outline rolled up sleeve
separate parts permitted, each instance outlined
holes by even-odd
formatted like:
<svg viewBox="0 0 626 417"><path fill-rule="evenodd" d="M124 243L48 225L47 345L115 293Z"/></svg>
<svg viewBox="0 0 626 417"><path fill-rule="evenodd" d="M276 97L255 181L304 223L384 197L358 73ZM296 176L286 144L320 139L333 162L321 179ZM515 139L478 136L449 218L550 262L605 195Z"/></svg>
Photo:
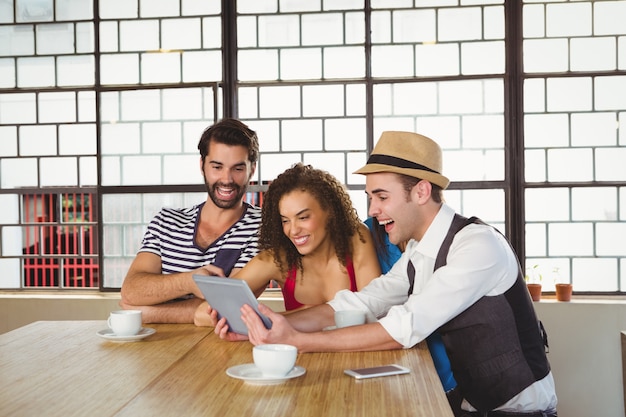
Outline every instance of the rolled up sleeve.
<svg viewBox="0 0 626 417"><path fill-rule="evenodd" d="M390 308L400 307L407 301L409 285L408 280L404 272L409 259L403 260L403 256L387 274L375 279L359 292L352 292L348 290L343 290L337 293L334 299L327 303L336 311L351 309L361 310L366 312L368 322L374 322L388 314Z"/></svg>

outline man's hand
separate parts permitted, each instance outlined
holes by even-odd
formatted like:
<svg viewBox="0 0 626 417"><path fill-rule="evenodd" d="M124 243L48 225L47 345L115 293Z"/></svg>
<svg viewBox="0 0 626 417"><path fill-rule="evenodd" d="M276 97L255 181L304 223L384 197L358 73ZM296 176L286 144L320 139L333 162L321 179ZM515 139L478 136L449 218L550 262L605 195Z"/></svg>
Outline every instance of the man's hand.
<svg viewBox="0 0 626 417"><path fill-rule="evenodd" d="M226 318L222 317L217 323L215 327L214 331L222 340L234 342L235 341L241 341L248 340L248 336L229 331L229 327L226 323ZM217 319L217 313L214 309L215 316Z"/></svg>
<svg viewBox="0 0 626 417"><path fill-rule="evenodd" d="M244 305L241 309L242 315L242 319L248 328L248 337L251 343L257 345L271 343L290 343L298 332L290 325L284 315L275 312L263 304L259 304L259 311L264 315L268 317L272 323L272 328L268 330L265 326L256 312L248 305Z"/></svg>
<svg viewBox="0 0 626 417"><path fill-rule="evenodd" d="M207 264L195 270L191 271L191 276L196 275L226 277L222 269L211 264ZM192 292L197 298L204 299L204 296L193 279L192 278L193 286L190 288L193 290Z"/></svg>
<svg viewBox="0 0 626 417"><path fill-rule="evenodd" d="M193 274L224 276L224 272L221 268L208 264L198 268L184 272L168 274L162 274L161 258L153 253L140 252L133 261L123 282L120 293L123 304L139 306L154 306L192 294L199 299L204 299L203 295L193 279ZM191 321L193 311L189 315Z"/></svg>

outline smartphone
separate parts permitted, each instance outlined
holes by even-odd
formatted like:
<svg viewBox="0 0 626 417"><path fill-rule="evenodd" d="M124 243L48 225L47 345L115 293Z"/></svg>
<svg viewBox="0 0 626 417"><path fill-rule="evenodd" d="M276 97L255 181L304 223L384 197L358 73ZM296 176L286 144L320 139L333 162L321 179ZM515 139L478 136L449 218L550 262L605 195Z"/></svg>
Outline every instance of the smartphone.
<svg viewBox="0 0 626 417"><path fill-rule="evenodd" d="M396 364L390 364L388 365L364 368L352 369L348 369L343 372L346 374L352 376L357 379L361 379L378 377L402 374L406 374L410 372L410 369Z"/></svg>

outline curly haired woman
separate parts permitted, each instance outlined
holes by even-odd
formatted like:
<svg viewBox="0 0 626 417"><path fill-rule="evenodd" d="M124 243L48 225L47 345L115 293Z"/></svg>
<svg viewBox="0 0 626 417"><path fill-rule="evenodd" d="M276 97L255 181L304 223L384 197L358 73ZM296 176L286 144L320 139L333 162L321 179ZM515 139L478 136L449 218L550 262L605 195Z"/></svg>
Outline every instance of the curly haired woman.
<svg viewBox="0 0 626 417"><path fill-rule="evenodd" d="M286 311L291 311L324 303L332 299L337 292L344 289L355 291L363 287L381 273L372 239L368 228L359 218L343 185L331 174L298 162L278 176L269 186L264 196L259 242L261 252L231 278L244 279L258 298L272 279L279 284L283 293ZM216 314L204 302L196 311L196 325L215 325Z"/></svg>

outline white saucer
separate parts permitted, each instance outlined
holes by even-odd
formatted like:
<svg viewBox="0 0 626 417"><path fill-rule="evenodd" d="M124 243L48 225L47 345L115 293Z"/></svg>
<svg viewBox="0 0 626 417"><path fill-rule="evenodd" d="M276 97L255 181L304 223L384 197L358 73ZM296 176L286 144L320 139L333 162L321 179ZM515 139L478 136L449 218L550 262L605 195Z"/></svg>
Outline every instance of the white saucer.
<svg viewBox="0 0 626 417"><path fill-rule="evenodd" d="M306 371L303 367L296 366L286 375L282 377L271 377L263 376L260 370L252 363L239 365L228 368L226 372L231 377L244 380L246 382L251 384L266 385L279 384L289 379L295 378L304 375Z"/></svg>
<svg viewBox="0 0 626 417"><path fill-rule="evenodd" d="M127 342L140 340L153 334L157 331L152 328L147 328L143 327L137 335L123 336L117 335L109 328L98 331L97 335L105 339L113 341L123 342Z"/></svg>

